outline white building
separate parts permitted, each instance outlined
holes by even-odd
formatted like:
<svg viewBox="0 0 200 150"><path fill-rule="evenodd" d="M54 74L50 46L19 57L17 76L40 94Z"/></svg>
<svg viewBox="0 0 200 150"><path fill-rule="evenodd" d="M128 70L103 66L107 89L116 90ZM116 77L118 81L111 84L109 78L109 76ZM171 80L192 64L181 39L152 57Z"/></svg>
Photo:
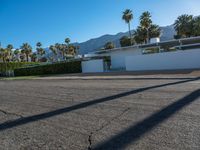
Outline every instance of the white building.
<svg viewBox="0 0 200 150"><path fill-rule="evenodd" d="M190 69L200 69L200 37L195 37L191 38L188 38L176 40L167 41L163 42L159 42L159 39L152 39L150 44L139 45L131 46L132 47L117 48L109 50L104 50L98 51L94 53L95 57L88 57L89 60L84 60L82 64L84 63L83 72L101 72L108 71L108 67L110 71L137 71L160 70L167 70ZM105 63L104 58L110 59L110 63ZM97 59L97 56L102 57ZM104 70L101 69L104 68Z"/></svg>

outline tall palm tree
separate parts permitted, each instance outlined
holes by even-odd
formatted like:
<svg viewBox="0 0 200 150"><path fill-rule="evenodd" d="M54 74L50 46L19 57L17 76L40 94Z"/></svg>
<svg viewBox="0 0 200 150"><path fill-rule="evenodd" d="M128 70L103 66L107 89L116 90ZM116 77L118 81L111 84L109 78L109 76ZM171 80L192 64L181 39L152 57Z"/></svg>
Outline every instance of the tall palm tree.
<svg viewBox="0 0 200 150"><path fill-rule="evenodd" d="M27 43L23 43L22 47L21 45L22 52L23 50L26 56L26 61L28 62L29 61L29 57L32 52L32 47Z"/></svg>
<svg viewBox="0 0 200 150"><path fill-rule="evenodd" d="M77 53L77 51L79 47L75 46L71 44L70 46L69 44L69 48L68 46L66 53L68 54L66 55L75 56Z"/></svg>
<svg viewBox="0 0 200 150"><path fill-rule="evenodd" d="M69 47L70 42L70 38L66 38L65 41L65 42Z"/></svg>
<svg viewBox="0 0 200 150"><path fill-rule="evenodd" d="M133 18L133 15L132 10L128 9L126 9L123 13L122 19L128 24L129 35L131 40L131 46L132 44L132 37L130 23Z"/></svg>
<svg viewBox="0 0 200 150"><path fill-rule="evenodd" d="M42 45L42 43L41 42L37 42L36 45L37 47L41 47Z"/></svg>
<svg viewBox="0 0 200 150"><path fill-rule="evenodd" d="M146 41L148 44L150 36L149 34L149 30L152 24L151 16L150 12L147 11L143 13L140 17L140 26L144 29L146 30L147 37Z"/></svg>
<svg viewBox="0 0 200 150"><path fill-rule="evenodd" d="M55 56L57 54L56 49L54 45L51 45L49 48L52 52Z"/></svg>
<svg viewBox="0 0 200 150"><path fill-rule="evenodd" d="M58 57L59 57L59 56L61 53L60 48L61 50L61 45L58 43L56 43L55 46L57 53ZM58 56L58 54L59 54L59 55ZM57 58L57 59L58 59L58 58Z"/></svg>
<svg viewBox="0 0 200 150"><path fill-rule="evenodd" d="M57 51L54 45L51 45L49 48L53 54L55 58L55 55L57 58Z"/></svg>
<svg viewBox="0 0 200 150"><path fill-rule="evenodd" d="M1 51L1 47L0 49L0 62L3 61L3 55Z"/></svg>
<svg viewBox="0 0 200 150"><path fill-rule="evenodd" d="M37 54L42 57L45 53L45 51L42 47L41 48L42 44L43 43L39 42L35 45L37 46L36 51L37 49Z"/></svg>
<svg viewBox="0 0 200 150"><path fill-rule="evenodd" d="M55 46L57 50L61 55L63 60L65 59L65 55L67 47L67 45L63 44L56 43Z"/></svg>
<svg viewBox="0 0 200 150"><path fill-rule="evenodd" d="M69 51L70 47L69 48L70 42L70 38L66 38L65 41L65 42L67 46L65 47L66 49L65 48L66 55Z"/></svg>
<svg viewBox="0 0 200 150"><path fill-rule="evenodd" d="M21 49L20 56L21 61L24 62L25 62L25 56L26 58L25 51L26 50Z"/></svg>
<svg viewBox="0 0 200 150"><path fill-rule="evenodd" d="M174 25L175 31L176 29L177 35L178 35L182 37L190 37L192 35L193 21L193 17L194 16L185 14L180 16L179 16L175 22Z"/></svg>
<svg viewBox="0 0 200 150"><path fill-rule="evenodd" d="M12 44L8 44L7 46L7 50L8 49L12 50L13 49L13 45Z"/></svg>
<svg viewBox="0 0 200 150"><path fill-rule="evenodd" d="M65 55L68 48L68 46L64 44L61 44L57 43L56 42L55 47L57 51L58 52L60 52L58 53L62 56L62 60L65 60Z"/></svg>
<svg viewBox="0 0 200 150"><path fill-rule="evenodd" d="M20 51L21 50L18 49L14 50L15 60L18 61L19 61L19 57Z"/></svg>
<svg viewBox="0 0 200 150"><path fill-rule="evenodd" d="M6 56L7 58L6 54L6 52L7 54L6 49L2 48L0 48L0 60L1 58L3 62L6 62Z"/></svg>
<svg viewBox="0 0 200 150"><path fill-rule="evenodd" d="M9 62L12 58L12 53L13 45L12 44L8 44L6 50L7 48L7 59Z"/></svg>

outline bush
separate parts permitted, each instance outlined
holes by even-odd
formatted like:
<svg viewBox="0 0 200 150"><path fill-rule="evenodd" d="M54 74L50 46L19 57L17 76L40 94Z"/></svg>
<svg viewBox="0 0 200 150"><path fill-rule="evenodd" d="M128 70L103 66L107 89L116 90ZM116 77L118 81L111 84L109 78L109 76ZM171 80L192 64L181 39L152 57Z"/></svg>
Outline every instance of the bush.
<svg viewBox="0 0 200 150"><path fill-rule="evenodd" d="M107 42L104 46L105 51L106 50L113 49L115 48L115 44L112 42Z"/></svg>
<svg viewBox="0 0 200 150"><path fill-rule="evenodd" d="M40 75L55 74L72 73L80 73L82 72L81 67L81 62L79 61L75 61L73 62L67 62L59 63L44 65L37 66L33 67L23 68L15 69L14 72L15 76L23 76Z"/></svg>

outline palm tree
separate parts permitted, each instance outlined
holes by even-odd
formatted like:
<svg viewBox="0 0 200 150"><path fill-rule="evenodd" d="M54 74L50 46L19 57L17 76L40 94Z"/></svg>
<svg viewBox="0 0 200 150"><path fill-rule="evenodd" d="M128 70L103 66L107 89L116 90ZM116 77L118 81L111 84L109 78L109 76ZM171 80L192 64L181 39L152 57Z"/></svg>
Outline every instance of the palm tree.
<svg viewBox="0 0 200 150"><path fill-rule="evenodd" d="M20 51L21 50L18 49L14 50L15 60L18 61L19 61L19 57Z"/></svg>
<svg viewBox="0 0 200 150"><path fill-rule="evenodd" d="M153 24L149 27L148 32L148 36L147 34L147 30L144 28L140 26L138 27L134 33L134 40L137 42L135 43L142 44L147 42L147 39L153 38L155 37L159 37L161 33L161 30L159 26L154 24Z"/></svg>
<svg viewBox="0 0 200 150"><path fill-rule="evenodd" d="M151 16L150 12L147 11L143 13L140 18L140 25L144 30L145 28L147 36L146 43L149 43L149 38L150 38L149 34L149 30L152 24Z"/></svg>
<svg viewBox="0 0 200 150"><path fill-rule="evenodd" d="M22 52L23 50L26 56L26 61L28 62L29 61L29 57L32 52L32 47L27 43L23 43L22 47L21 45Z"/></svg>
<svg viewBox="0 0 200 150"><path fill-rule="evenodd" d="M0 60L1 58L3 62L6 62L6 49L2 48L0 48Z"/></svg>
<svg viewBox="0 0 200 150"><path fill-rule="evenodd" d="M66 37L65 42L69 47L70 41L70 40L71 39L67 38Z"/></svg>
<svg viewBox="0 0 200 150"><path fill-rule="evenodd" d="M13 45L12 44L8 44L6 50L7 48L7 59L9 62L12 58L12 53Z"/></svg>
<svg viewBox="0 0 200 150"><path fill-rule="evenodd" d="M0 47L0 62L3 61L3 53L1 51L2 49Z"/></svg>
<svg viewBox="0 0 200 150"><path fill-rule="evenodd" d="M39 42L35 45L37 46L36 51L37 49L37 54L42 57L45 53L45 50L40 46L42 46L41 42Z"/></svg>
<svg viewBox="0 0 200 150"><path fill-rule="evenodd" d="M132 37L130 23L133 18L133 15L132 10L128 9L126 9L123 13L122 19L128 24L129 35L131 40L131 46L132 44Z"/></svg>
<svg viewBox="0 0 200 150"><path fill-rule="evenodd" d="M70 42L70 38L66 38L65 41L65 42L67 46L65 50L66 54L71 50L69 50L70 48L69 49Z"/></svg>
<svg viewBox="0 0 200 150"><path fill-rule="evenodd" d="M57 54L55 46L51 45L49 48L52 52L55 56Z"/></svg>
<svg viewBox="0 0 200 150"><path fill-rule="evenodd" d="M194 16L185 14L180 16L179 16L175 22L174 25L175 31L176 29L177 35L179 35L181 37L188 37L192 36L193 21L193 17Z"/></svg>
<svg viewBox="0 0 200 150"><path fill-rule="evenodd" d="M57 52L58 57L57 57L57 61L60 61L58 59L60 57L60 53L62 56L61 48L61 44L57 43L55 44L55 48ZM59 55L58 56L58 54L59 54Z"/></svg>
<svg viewBox="0 0 200 150"><path fill-rule="evenodd" d="M142 44L146 43L147 39L147 34L146 29L145 29L140 26L138 26L136 30L134 32L134 39L137 44Z"/></svg>
<svg viewBox="0 0 200 150"><path fill-rule="evenodd" d="M120 38L120 43L121 47L124 47L131 46L131 41L129 37L128 36L124 36Z"/></svg>
<svg viewBox="0 0 200 150"><path fill-rule="evenodd" d="M37 42L36 46L39 47L43 46L42 45L42 43L41 42Z"/></svg>
<svg viewBox="0 0 200 150"><path fill-rule="evenodd" d="M65 60L65 55L67 51L68 47L66 44L60 44L59 49L62 55L63 60Z"/></svg>
<svg viewBox="0 0 200 150"><path fill-rule="evenodd" d="M71 45L68 46L67 51L66 50L67 55L74 56L77 54L77 51L79 47L77 46L75 46L71 44Z"/></svg>
<svg viewBox="0 0 200 150"><path fill-rule="evenodd" d="M200 36L200 16L199 16L195 18L194 17L193 24L193 35L196 36Z"/></svg>
<svg viewBox="0 0 200 150"><path fill-rule="evenodd" d="M56 55L57 57L57 51L54 45L51 45L49 48L55 57Z"/></svg>
<svg viewBox="0 0 200 150"><path fill-rule="evenodd" d="M152 38L160 37L161 31L160 27L158 25L154 24L152 24L149 29L149 37Z"/></svg>
<svg viewBox="0 0 200 150"><path fill-rule="evenodd" d="M8 44L7 47L7 49L12 50L13 49L13 45L12 44Z"/></svg>
<svg viewBox="0 0 200 150"><path fill-rule="evenodd" d="M31 61L36 62L37 56L37 55L38 54L34 53L30 55L31 59Z"/></svg>
<svg viewBox="0 0 200 150"><path fill-rule="evenodd" d="M80 46L78 44L76 47L76 52L74 53L78 55L79 54Z"/></svg>

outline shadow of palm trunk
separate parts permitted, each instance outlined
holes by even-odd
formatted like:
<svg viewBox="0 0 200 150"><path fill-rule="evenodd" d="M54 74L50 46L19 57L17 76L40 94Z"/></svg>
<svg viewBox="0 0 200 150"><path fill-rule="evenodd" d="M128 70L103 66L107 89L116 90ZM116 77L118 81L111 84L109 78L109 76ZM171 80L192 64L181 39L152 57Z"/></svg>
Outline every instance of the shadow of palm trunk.
<svg viewBox="0 0 200 150"><path fill-rule="evenodd" d="M185 97L171 104L147 118L123 131L117 135L94 147L93 150L108 150L115 149L113 150L120 149L125 149L130 143L132 144L139 139L145 134L150 131L158 125L164 121L168 119L173 115L174 115L179 111L196 100L200 97L200 89L197 90L191 93Z"/></svg>
<svg viewBox="0 0 200 150"><path fill-rule="evenodd" d="M115 100L119 98L131 95L143 92L147 90L159 88L167 86L170 86L185 83L197 80L199 80L199 78L196 78L192 79L175 82L158 85L142 88L125 92L118 94L94 100L82 103L68 107L63 108L52 111L31 116L25 117L8 122L3 122L5 123L0 124L0 131L8 129L19 126L30 123L45 119L59 115L70 112L76 110L85 108L91 106L106 102Z"/></svg>

